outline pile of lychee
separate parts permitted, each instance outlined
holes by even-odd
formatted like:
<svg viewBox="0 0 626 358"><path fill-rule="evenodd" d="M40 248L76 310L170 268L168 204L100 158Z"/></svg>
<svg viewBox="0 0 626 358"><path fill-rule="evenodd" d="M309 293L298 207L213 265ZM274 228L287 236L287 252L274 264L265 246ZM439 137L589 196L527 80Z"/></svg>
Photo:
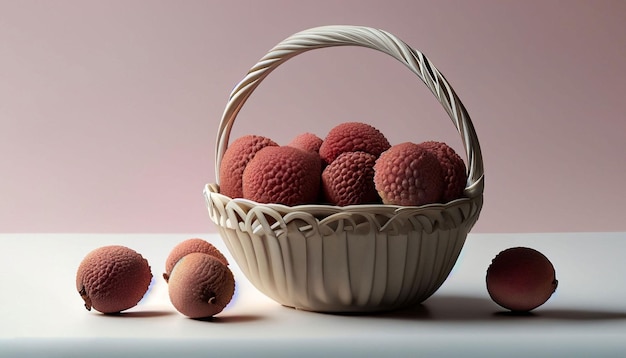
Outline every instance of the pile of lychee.
<svg viewBox="0 0 626 358"><path fill-rule="evenodd" d="M359 122L346 122L333 127L323 139L309 132L298 135L285 145L280 145L268 137L257 135L245 135L234 140L226 150L219 167L220 193L232 198L243 198L260 203L277 203L291 206L304 204L325 203L340 206L378 203L408 206L417 206L434 203L445 203L462 197L467 177L465 162L447 143L432 141L417 143L408 142L392 145L378 129L368 124Z"/></svg>
<svg viewBox="0 0 626 358"><path fill-rule="evenodd" d="M221 312L230 302L235 292L235 280L226 258L214 245L200 238L193 238L181 242L172 249L166 261L163 277L168 284L168 292L171 303L182 314L190 318L209 318ZM115 314L129 309L137 305L147 292L153 277L149 263L141 254L125 246L117 245L98 247L87 254L80 264L76 276L76 287L85 304L87 310L94 309L105 314Z"/></svg>

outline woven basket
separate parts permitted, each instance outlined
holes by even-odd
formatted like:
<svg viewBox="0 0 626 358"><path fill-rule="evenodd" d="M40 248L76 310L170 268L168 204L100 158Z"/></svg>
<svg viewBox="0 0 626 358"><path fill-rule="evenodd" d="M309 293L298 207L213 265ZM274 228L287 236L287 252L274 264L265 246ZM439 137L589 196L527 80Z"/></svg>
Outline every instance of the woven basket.
<svg viewBox="0 0 626 358"><path fill-rule="evenodd" d="M268 52L248 73L232 92L220 123L217 140L215 173L219 184L219 168L227 147L232 126L239 111L252 92L269 73L287 60L306 51L325 47L349 45L366 47L384 52L402 62L424 82L444 107L462 138L468 165L468 178L463 198L448 203L411 207L388 205L357 205L342 207L326 205L302 205L290 207L278 204L262 204L239 198L233 199L219 193L218 184L206 184L204 191L209 213L233 258L251 283L264 294L283 305L318 312L372 312L393 310L421 303L439 288L452 270L469 232L478 218L483 203L483 164L478 140L469 116L453 89L429 60L390 33L372 28L355 26L323 26L302 31L285 39Z"/></svg>

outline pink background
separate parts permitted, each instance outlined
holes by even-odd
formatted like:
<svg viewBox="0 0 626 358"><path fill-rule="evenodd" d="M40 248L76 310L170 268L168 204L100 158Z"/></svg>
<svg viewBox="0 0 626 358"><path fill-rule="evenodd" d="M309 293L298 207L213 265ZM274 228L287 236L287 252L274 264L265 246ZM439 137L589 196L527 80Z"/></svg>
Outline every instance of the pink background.
<svg viewBox="0 0 626 358"><path fill-rule="evenodd" d="M486 172L485 206L474 232L625 231L626 175L626 121L625 116L626 2L621 0L549 1L261 1L0 1L0 232L205 232L215 230L207 215L202 194L203 184L214 181L214 148L217 126L230 90L268 49L287 36L302 29L325 24L356 24L386 29L427 55L448 79L468 109L482 144ZM375 51L358 48L335 48L315 51L294 58L272 73L255 92L237 119L233 136L262 133L284 144L299 132L312 131L323 137L332 126L347 120L365 121L378 127L394 144L403 141L444 140L459 150L460 141L441 107L418 78L393 59Z"/></svg>

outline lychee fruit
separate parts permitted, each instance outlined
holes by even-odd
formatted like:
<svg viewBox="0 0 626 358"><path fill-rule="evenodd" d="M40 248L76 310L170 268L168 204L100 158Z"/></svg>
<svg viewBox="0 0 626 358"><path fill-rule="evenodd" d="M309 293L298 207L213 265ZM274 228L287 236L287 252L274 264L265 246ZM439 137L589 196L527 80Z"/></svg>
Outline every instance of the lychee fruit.
<svg viewBox="0 0 626 358"><path fill-rule="evenodd" d="M152 279L151 270L147 260L140 254L126 246L113 245L98 248L87 254L79 265L76 277L76 287L83 300L87 310L93 309L106 314L121 312L137 305L147 291Z"/></svg>
<svg viewBox="0 0 626 358"><path fill-rule="evenodd" d="M287 146L269 146L260 150L245 168L243 175L243 197L260 203L277 203L291 206L315 202L318 197L320 187L321 165L319 154Z"/></svg>
<svg viewBox="0 0 626 358"><path fill-rule="evenodd" d="M307 132L298 135L292 139L293 140L286 145L308 151L319 152L320 147L324 141L319 137L312 133Z"/></svg>
<svg viewBox="0 0 626 358"><path fill-rule="evenodd" d="M418 144L436 155L442 168L444 187L442 198L442 202L448 202L462 197L466 184L467 176L465 164L461 157L449 146L445 142L429 141Z"/></svg>
<svg viewBox="0 0 626 358"><path fill-rule="evenodd" d="M170 252L166 260L165 269L163 277L167 283L172 270L175 265L181 258L190 253L197 252L205 253L215 257L227 266L229 263L225 256L212 244L207 241L200 238L192 238L183 241L176 245Z"/></svg>
<svg viewBox="0 0 626 358"><path fill-rule="evenodd" d="M192 318L208 318L222 312L231 300L235 291L235 279L230 269L222 262L213 256L203 253L191 253L186 255L176 263L171 273L168 286L169 298L175 309L185 316Z"/></svg>
<svg viewBox="0 0 626 358"><path fill-rule="evenodd" d="M390 143L382 133L377 129L369 124L358 122L346 122L333 127L329 132L320 147L319 152L322 159L326 164L332 163L341 153L348 152L360 151L372 154L377 157L384 151L390 147Z"/></svg>
<svg viewBox="0 0 626 358"><path fill-rule="evenodd" d="M243 198L242 183L242 178L243 172L246 166L259 150L267 146L279 146L276 142L266 137L257 135L246 135L238 138L229 145L225 152L221 162L219 171L220 181L220 193L231 198Z"/></svg>
<svg viewBox="0 0 626 358"><path fill-rule="evenodd" d="M558 284L554 267L547 257L535 249L524 247L514 247L502 251L493 259L487 271L486 282L488 292L493 301L504 308L516 312L528 312L538 307L546 302L556 290Z"/></svg>
<svg viewBox="0 0 626 358"><path fill-rule="evenodd" d="M322 171L322 185L325 199L332 204L341 206L381 202L379 197L374 184L374 166L376 162L376 156L372 154L363 152L346 152L341 154L329 165Z"/></svg>
<svg viewBox="0 0 626 358"><path fill-rule="evenodd" d="M414 143L407 142L395 145L380 155L374 167L375 174L374 178L375 186L384 204L411 206L417 206L439 202L442 196L443 188L443 177L441 167L435 155Z"/></svg>

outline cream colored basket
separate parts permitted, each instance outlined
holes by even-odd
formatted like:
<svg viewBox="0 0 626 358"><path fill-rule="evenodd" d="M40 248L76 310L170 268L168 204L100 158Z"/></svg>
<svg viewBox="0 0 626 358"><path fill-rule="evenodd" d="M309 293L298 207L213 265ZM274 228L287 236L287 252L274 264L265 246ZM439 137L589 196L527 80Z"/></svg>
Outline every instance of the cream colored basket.
<svg viewBox="0 0 626 358"><path fill-rule="evenodd" d="M393 310L421 303L441 286L453 268L469 232L478 218L483 202L483 166L479 143L469 116L453 89L429 60L390 33L372 28L353 26L324 26L299 32L285 39L267 53L248 73L232 92L221 120L217 138L215 171L218 183L220 162L228 145L232 125L239 111L253 91L268 74L290 58L309 50L333 46L354 45L382 51L402 62L424 82L444 107L462 138L468 165L468 179L463 198L444 204L434 204L418 207L405 207L389 205L358 205L343 207L324 205L303 205L291 207L277 204L261 204L243 199L233 199L219 193L219 184L206 184L204 192L209 213L237 264L253 285L270 298L285 306L320 312L371 312Z"/></svg>

